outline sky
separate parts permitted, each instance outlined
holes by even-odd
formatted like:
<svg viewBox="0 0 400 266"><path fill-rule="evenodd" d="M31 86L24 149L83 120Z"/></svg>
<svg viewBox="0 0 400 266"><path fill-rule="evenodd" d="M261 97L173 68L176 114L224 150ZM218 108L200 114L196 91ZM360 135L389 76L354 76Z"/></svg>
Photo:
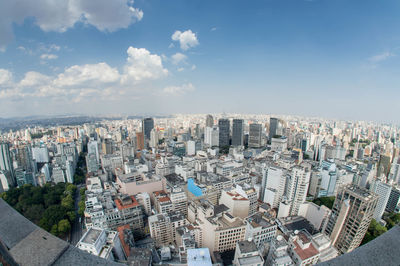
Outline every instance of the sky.
<svg viewBox="0 0 400 266"><path fill-rule="evenodd" d="M134 0L52 0L0 0L0 117L72 114L133 114L214 113L290 114L354 120L368 120L400 123L400 0L373 1L369 0L262 0L245 1L223 0Z"/></svg>

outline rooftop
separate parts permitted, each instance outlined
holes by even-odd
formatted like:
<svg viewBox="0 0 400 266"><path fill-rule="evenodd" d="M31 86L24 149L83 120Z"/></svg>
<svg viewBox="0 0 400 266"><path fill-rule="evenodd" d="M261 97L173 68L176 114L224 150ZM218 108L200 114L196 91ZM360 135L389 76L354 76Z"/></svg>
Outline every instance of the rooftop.
<svg viewBox="0 0 400 266"><path fill-rule="evenodd" d="M266 228L273 226L274 224L272 223L264 217L264 215L260 213L255 213L255 214L246 218L246 220L250 223L253 228L259 227Z"/></svg>
<svg viewBox="0 0 400 266"><path fill-rule="evenodd" d="M86 243L87 244L91 244L93 245L97 240L102 232L102 229L98 229L91 227L85 234L80 242Z"/></svg>
<svg viewBox="0 0 400 266"><path fill-rule="evenodd" d="M301 231L298 235L303 244L308 243L309 243L311 244L306 248L301 248L301 247L298 242L298 240L293 241L295 247L294 250L297 254L303 261L307 259L315 256L319 254L319 252L314 246L311 242L311 240L302 232Z"/></svg>
<svg viewBox="0 0 400 266"><path fill-rule="evenodd" d="M116 200L115 198L115 203L118 209L120 210L130 208L137 206L139 206L139 204L135 198L134 196L129 196L130 200L128 202L124 197L122 200L118 198Z"/></svg>
<svg viewBox="0 0 400 266"><path fill-rule="evenodd" d="M211 259L210 257L210 253L208 248L198 248L196 249L188 249L187 252L187 262L188 266L199 266L212 265Z"/></svg>
<svg viewBox="0 0 400 266"><path fill-rule="evenodd" d="M257 256L246 257L240 258L238 259L239 263L239 265L263 265L263 261L264 262L261 256L259 255L255 255Z"/></svg>
<svg viewBox="0 0 400 266"><path fill-rule="evenodd" d="M312 235L313 235L319 232L315 229L311 223L304 218L302 217L297 216L295 217L290 217L290 219L287 219L283 220L283 226L287 228L289 231L293 232L296 230L300 231L304 229L305 230Z"/></svg>
<svg viewBox="0 0 400 266"><path fill-rule="evenodd" d="M237 246L239 249L241 253L246 253L257 252L258 249L257 248L254 242L255 241L250 241L244 240L246 241L241 241L237 242Z"/></svg>

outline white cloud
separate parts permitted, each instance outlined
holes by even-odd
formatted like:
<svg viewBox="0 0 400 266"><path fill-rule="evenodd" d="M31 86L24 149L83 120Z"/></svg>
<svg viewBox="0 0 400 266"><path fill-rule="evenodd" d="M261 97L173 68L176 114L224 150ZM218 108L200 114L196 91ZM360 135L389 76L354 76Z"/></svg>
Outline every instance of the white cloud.
<svg viewBox="0 0 400 266"><path fill-rule="evenodd" d="M186 51L187 50L196 46L199 44L196 34L189 30L183 32L176 30L171 37L173 41L179 41L181 49Z"/></svg>
<svg viewBox="0 0 400 266"><path fill-rule="evenodd" d="M51 44L49 48L51 52L52 50L56 51L58 51L62 48L61 47L55 44Z"/></svg>
<svg viewBox="0 0 400 266"><path fill-rule="evenodd" d="M0 67L0 85L4 85L5 86L11 83L12 81L12 74L9 70L5 69L1 69Z"/></svg>
<svg viewBox="0 0 400 266"><path fill-rule="evenodd" d="M176 70L179 72L181 72L185 70L183 67L181 67Z"/></svg>
<svg viewBox="0 0 400 266"><path fill-rule="evenodd" d="M171 56L172 63L176 65L180 63L184 63L187 59L187 56L183 54L178 52L178 53L175 54Z"/></svg>
<svg viewBox="0 0 400 266"><path fill-rule="evenodd" d="M195 88L193 84L191 83L187 83L180 86L173 86L165 87L162 92L163 92L163 94L176 96L185 94L191 92L195 91Z"/></svg>
<svg viewBox="0 0 400 266"><path fill-rule="evenodd" d="M143 48L128 47L127 52L127 60L120 69L111 66L105 62L94 64L73 65L52 74L47 75L34 71L26 72L21 79L16 80L11 71L6 69L0 69L0 111L3 115L20 114L26 114L32 112L70 112L78 107L88 110L103 110L103 105L119 107L121 102L127 103L132 100L145 99L156 92L165 96L180 96L194 91L195 87L190 82L179 86L166 86L160 87L156 80L168 76L168 70L164 67L161 55L155 54ZM30 104L26 105L27 98ZM101 109L97 108L101 105Z"/></svg>
<svg viewBox="0 0 400 266"><path fill-rule="evenodd" d="M191 70L195 70L197 68L196 65L192 65Z"/></svg>
<svg viewBox="0 0 400 266"><path fill-rule="evenodd" d="M20 81L18 85L24 87L32 87L37 86L44 85L48 84L51 80L51 78L38 72L32 71L30 71L25 74L24 78Z"/></svg>
<svg viewBox="0 0 400 266"><path fill-rule="evenodd" d="M212 31L216 31L217 29L217 27L213 27L209 30Z"/></svg>
<svg viewBox="0 0 400 266"><path fill-rule="evenodd" d="M130 46L127 51L128 55L127 62L123 70L122 83L127 83L132 81L137 82L148 79L152 80L167 76L169 71L163 67L161 56L155 54L151 54L147 49L143 48L137 48Z"/></svg>
<svg viewBox="0 0 400 266"><path fill-rule="evenodd" d="M120 75L117 69L111 67L107 64L103 62L104 63L81 65L83 66L75 65L68 68L62 73L58 75L57 79L55 79L54 84L61 87L68 86L74 86L78 85L80 86L85 85L89 82L91 86L101 83L109 83L116 82L120 79Z"/></svg>
<svg viewBox="0 0 400 266"><path fill-rule="evenodd" d="M49 31L64 32L75 25L78 21L96 27L98 30L112 32L122 28L126 28L134 22L139 21L143 18L143 11L132 6L133 2L124 0L99 0L95 1L89 0L60 0L56 1L46 0L2 0L0 3L0 49L4 51L6 46L14 37L12 29L13 24L22 24L26 18L30 17L34 18L34 23L39 26L42 31Z"/></svg>
<svg viewBox="0 0 400 266"><path fill-rule="evenodd" d="M25 97L30 97L31 99L46 98L56 99L67 102L78 102L88 98L101 99L120 99L126 95L132 93L140 93L140 90L147 87L137 84L144 81L158 79L168 75L168 70L163 67L161 57L156 54L152 54L147 50L143 48L139 48L129 47L127 51L127 61L124 66L122 72L104 62L95 64L75 65L66 68L60 74L49 76L33 71L27 72L23 78L18 82L13 82L13 73L6 69L0 69L0 99L21 99ZM48 58L47 55L42 58Z"/></svg>
<svg viewBox="0 0 400 266"><path fill-rule="evenodd" d="M53 60L58 58L58 56L54 54L42 54L40 57L41 59L46 60Z"/></svg>
<svg viewBox="0 0 400 266"><path fill-rule="evenodd" d="M368 60L372 62L376 62L375 63L383 61L391 57L395 56L396 55L390 52L385 52L371 57Z"/></svg>

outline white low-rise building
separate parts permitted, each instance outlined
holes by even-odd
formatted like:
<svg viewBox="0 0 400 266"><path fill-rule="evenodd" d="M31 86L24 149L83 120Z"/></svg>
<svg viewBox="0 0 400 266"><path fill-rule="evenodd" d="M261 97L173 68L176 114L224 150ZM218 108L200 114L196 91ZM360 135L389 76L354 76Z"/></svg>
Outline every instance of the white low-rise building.
<svg viewBox="0 0 400 266"><path fill-rule="evenodd" d="M77 245L78 248L87 252L94 255L110 260L124 260L125 258L120 240L118 236L118 232L114 231L108 231L103 229L97 228L92 227L84 234L80 240ZM116 259L114 256L115 253Z"/></svg>

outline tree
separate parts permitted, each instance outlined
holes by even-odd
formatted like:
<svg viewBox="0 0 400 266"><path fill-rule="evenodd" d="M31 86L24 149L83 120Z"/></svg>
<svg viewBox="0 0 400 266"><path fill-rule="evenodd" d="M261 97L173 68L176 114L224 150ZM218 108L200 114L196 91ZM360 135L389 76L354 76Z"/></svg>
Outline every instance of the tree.
<svg viewBox="0 0 400 266"><path fill-rule="evenodd" d="M55 191L49 191L49 193L48 193L43 196L44 200L45 207L50 207L48 206L54 205L59 203L59 197Z"/></svg>
<svg viewBox="0 0 400 266"><path fill-rule="evenodd" d="M375 219L372 219L367 232L363 239L362 244L368 243L370 241L379 236L387 231L387 228L378 223Z"/></svg>
<svg viewBox="0 0 400 266"><path fill-rule="evenodd" d="M323 197L317 198L313 200L313 203L317 204L319 206L324 205L330 209L332 209L335 199L335 197L333 196L331 197Z"/></svg>
<svg viewBox="0 0 400 266"><path fill-rule="evenodd" d="M31 221L37 224L41 219L44 212L44 208L43 205L37 204L35 205L33 205L24 212L24 216Z"/></svg>
<svg viewBox="0 0 400 266"><path fill-rule="evenodd" d="M70 222L66 219L62 219L64 220L60 220L58 224L58 231L60 234L64 234L70 231L71 227Z"/></svg>
<svg viewBox="0 0 400 266"><path fill-rule="evenodd" d="M76 191L76 185L61 183L55 185L47 183L42 187L36 187L29 184L16 188L12 188L6 192L0 194L3 199L14 208L28 219L47 231L48 231L55 235L59 233L58 225L61 220L74 221L76 216L74 209L74 202L73 197Z"/></svg>
<svg viewBox="0 0 400 266"><path fill-rule="evenodd" d="M58 234L58 228L57 224L54 224L51 228L50 233L54 235L55 236L59 235Z"/></svg>
<svg viewBox="0 0 400 266"><path fill-rule="evenodd" d="M73 210L74 208L74 201L71 195L69 194L61 200L61 205L67 209L69 210Z"/></svg>
<svg viewBox="0 0 400 266"><path fill-rule="evenodd" d="M390 229L397 224L400 223L400 214L398 213L391 213L387 215L385 215L383 219L387 222L387 228Z"/></svg>
<svg viewBox="0 0 400 266"><path fill-rule="evenodd" d="M81 197L85 197L86 188L82 188L81 187L80 192Z"/></svg>
<svg viewBox="0 0 400 266"><path fill-rule="evenodd" d="M81 200L78 204L79 208L78 213L81 217L82 216L84 215L85 207L85 201L83 201Z"/></svg>
<svg viewBox="0 0 400 266"><path fill-rule="evenodd" d="M53 205L48 208L44 211L42 219L40 221L40 226L46 230L49 231L49 230L54 224L58 224L58 222L66 217L67 209L64 207L60 205ZM44 225L44 227L41 226Z"/></svg>
<svg viewBox="0 0 400 266"><path fill-rule="evenodd" d="M70 222L74 222L74 221L76 217L76 215L74 211L70 211L66 213L68 214L67 215Z"/></svg>
<svg viewBox="0 0 400 266"><path fill-rule="evenodd" d="M66 185L66 187L65 191L70 194L73 195L75 192L77 188L76 185L69 183Z"/></svg>

